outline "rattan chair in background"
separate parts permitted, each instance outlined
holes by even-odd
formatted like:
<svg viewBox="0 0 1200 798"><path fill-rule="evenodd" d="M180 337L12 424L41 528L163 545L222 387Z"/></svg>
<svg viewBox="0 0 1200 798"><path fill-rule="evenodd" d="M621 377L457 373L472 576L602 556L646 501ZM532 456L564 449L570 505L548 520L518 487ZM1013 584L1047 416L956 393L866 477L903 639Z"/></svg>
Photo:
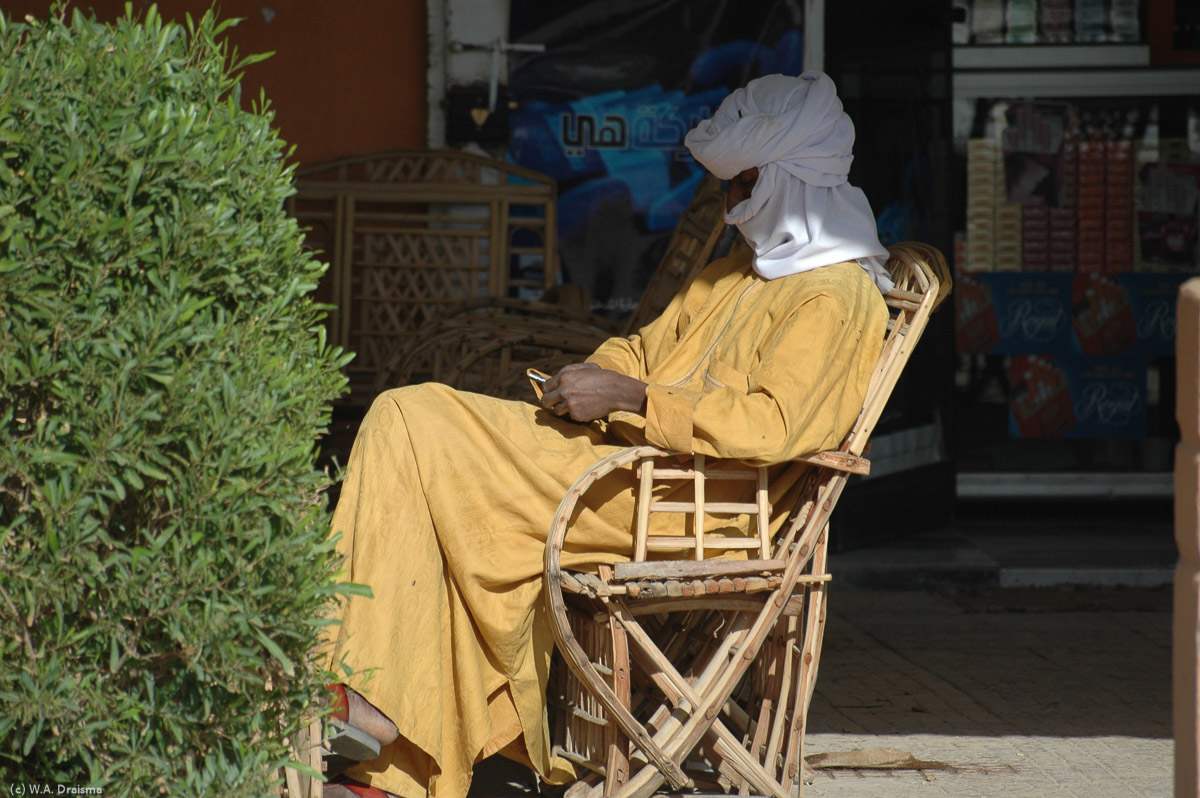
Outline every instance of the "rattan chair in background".
<svg viewBox="0 0 1200 798"><path fill-rule="evenodd" d="M571 760L595 781L594 796L646 797L661 789L715 788L719 791L789 798L802 786L804 732L820 655L825 616L829 519L849 476L870 471L864 453L872 431L931 314L950 291L950 274L939 251L925 244L905 243L892 246L888 266L896 285L885 297L891 314L884 345L856 423L838 450L815 453L789 465L794 486L781 506L772 509L766 468L687 457L648 446L629 447L604 459L582 474L561 502L550 531L545 558L546 594L561 662L550 699L552 733L557 752ZM577 503L593 484L616 469L632 469L639 496L633 559L593 574L566 572L559 561ZM705 501L705 483L719 479L748 480L754 500L728 505ZM704 534L705 514L753 518L747 538ZM676 513L682 537L648 535L649 513ZM682 483L691 487L688 501L661 500L662 492ZM712 556L741 549L745 558Z"/></svg>
<svg viewBox="0 0 1200 798"><path fill-rule="evenodd" d="M306 230L306 245L330 263L330 270L319 291L320 298L332 304L328 325L330 342L356 354L346 369L351 389L347 404L369 405L378 374L395 352L452 304L480 298L540 297L558 281L556 202L556 184L548 176L504 161L455 150L391 150L363 154L306 167L296 172L296 192L288 201L289 214Z"/></svg>
<svg viewBox="0 0 1200 798"><path fill-rule="evenodd" d="M677 292L705 267L725 227L723 218L725 197L718 180L708 175L700 183L674 231L663 258L630 318L622 325L592 313L578 299L556 303L501 297L473 298L444 308L437 317L401 344L379 373L373 391L426 381L441 382L460 389L507 398L532 398L524 371L531 367L552 374L567 363L581 361L608 337L632 334L659 315Z"/></svg>

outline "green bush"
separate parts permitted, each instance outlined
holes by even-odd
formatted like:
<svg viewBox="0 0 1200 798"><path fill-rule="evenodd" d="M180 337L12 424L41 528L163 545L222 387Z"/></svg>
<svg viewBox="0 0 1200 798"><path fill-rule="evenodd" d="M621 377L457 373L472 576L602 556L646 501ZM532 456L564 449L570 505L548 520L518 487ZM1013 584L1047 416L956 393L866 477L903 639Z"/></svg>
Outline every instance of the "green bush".
<svg viewBox="0 0 1200 798"><path fill-rule="evenodd" d="M152 7L138 20L127 4L124 18L111 25L55 7L47 21L0 19L0 679L0 789L31 782L100 786L106 795L268 795L289 752L286 736L298 727L326 678L312 652L335 591L336 558L328 539L327 476L316 468L316 440L328 424L331 402L346 386L339 369L348 358L326 345L312 292L324 267L302 249L302 234L283 206L292 189L286 152L263 102L252 112L240 108L237 58L222 37L229 25L210 14L184 25L164 21Z"/></svg>

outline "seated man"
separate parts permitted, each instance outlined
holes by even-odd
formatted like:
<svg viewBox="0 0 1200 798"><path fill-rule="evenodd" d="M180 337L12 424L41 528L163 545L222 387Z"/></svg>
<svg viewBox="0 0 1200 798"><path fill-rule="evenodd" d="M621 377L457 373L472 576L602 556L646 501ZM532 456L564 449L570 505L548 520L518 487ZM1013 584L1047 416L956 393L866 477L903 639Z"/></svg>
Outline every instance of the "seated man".
<svg viewBox="0 0 1200 798"><path fill-rule="evenodd" d="M854 131L827 75L809 72L798 78L772 74L731 93L714 115L689 133L684 143L701 164L730 183L726 221L738 225L754 252L715 261L675 298L662 316L632 337L606 341L586 362L566 367L546 383L540 407L424 384L388 391L375 400L356 438L333 524L351 581L371 586L374 598L354 597L342 608L341 624L331 628L333 651L358 673L374 671L362 691L394 722L399 735L377 760L352 768L350 776L401 796L464 796L470 785L473 763L498 752L524 763L555 784L573 778L569 764L552 756L546 722L546 690L553 643L542 593L544 543L557 505L574 480L596 460L630 444L649 443L663 448L761 464L782 464L800 455L837 447L857 416L883 339L888 314L880 293L890 287L871 211L862 192L846 183ZM564 549L563 565L585 569L630 557L635 496L629 475L615 472L587 494Z"/></svg>

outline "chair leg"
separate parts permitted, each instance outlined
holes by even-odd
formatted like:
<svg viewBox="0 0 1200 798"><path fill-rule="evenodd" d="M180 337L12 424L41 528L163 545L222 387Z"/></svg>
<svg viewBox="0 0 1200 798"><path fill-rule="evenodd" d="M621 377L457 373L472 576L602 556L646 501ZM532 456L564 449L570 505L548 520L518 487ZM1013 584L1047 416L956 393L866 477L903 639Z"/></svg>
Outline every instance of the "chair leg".
<svg viewBox="0 0 1200 798"><path fill-rule="evenodd" d="M308 764L317 772L322 772L323 753L321 744L322 736L322 723L320 719L314 719L309 727L309 735L310 743ZM323 798L324 786L322 780L310 778L308 798Z"/></svg>
<svg viewBox="0 0 1200 798"><path fill-rule="evenodd" d="M738 646L750 631L746 618L740 618L710 661L709 665L694 682L689 683L660 652L642 627L623 608L615 614L635 644L633 649L656 684L673 703L680 703L680 698L692 707L693 712L705 702L705 698L729 668L728 651ZM714 737L714 750L757 789L776 798L790 798L743 746L742 741L732 734L717 717L706 718L703 734ZM688 753L684 733L687 726L697 723L694 717L683 723L673 715L655 732L654 739L674 762L679 763ZM626 788L615 794L621 798L645 798L653 793L666 779L654 765L647 765L631 778Z"/></svg>
<svg viewBox="0 0 1200 798"><path fill-rule="evenodd" d="M612 648L612 689L617 699L626 709L631 709L632 692L629 650L626 632L615 616L613 608L609 605L608 629ZM606 745L607 749L606 774L604 796L610 798L629 777L629 739L617 722L610 722L606 728ZM608 566L603 566L601 570L608 570Z"/></svg>
<svg viewBox="0 0 1200 798"><path fill-rule="evenodd" d="M296 761L304 763L318 773L322 773L323 736L321 719L314 719L307 727L299 730L293 739L293 751ZM310 776L290 767L284 767L284 787L288 798L323 798L323 782L319 779Z"/></svg>
<svg viewBox="0 0 1200 798"><path fill-rule="evenodd" d="M815 689L816 678L823 641L823 635L826 618L826 593L824 583L815 583L808 591L804 635L797 692L793 708L793 733L789 744L785 762L784 775L791 783L799 783L802 791L804 762L803 755L803 741L807 726L807 716ZM812 573L825 574L827 555L828 524L818 539L812 562Z"/></svg>
<svg viewBox="0 0 1200 798"><path fill-rule="evenodd" d="M796 680L796 672L793 644L795 640L796 621L795 617L785 616L778 621L782 627L773 635L769 644L771 648L763 658L767 671L762 691L763 701L751 751L767 771L778 780L780 767L779 757L788 735L789 704L791 697L791 689Z"/></svg>

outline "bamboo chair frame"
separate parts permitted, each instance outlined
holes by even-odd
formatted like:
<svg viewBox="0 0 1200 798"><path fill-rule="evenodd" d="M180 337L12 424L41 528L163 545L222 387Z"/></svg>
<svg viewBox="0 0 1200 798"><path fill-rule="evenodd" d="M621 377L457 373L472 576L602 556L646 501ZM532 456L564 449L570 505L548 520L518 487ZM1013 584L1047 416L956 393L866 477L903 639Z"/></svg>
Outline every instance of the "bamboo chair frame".
<svg viewBox="0 0 1200 798"><path fill-rule="evenodd" d="M873 429L933 310L949 293L951 281L944 257L931 246L909 242L891 246L888 267L896 285L885 297L891 314L886 337L858 418L838 450L802 457L796 465L805 468L798 500L770 537L766 467L716 468L701 456L682 466L680 454L648 446L628 447L597 462L574 483L560 504L549 533L545 557L546 595L558 651L569 672L562 674L554 724L556 752L592 774L594 796L644 798L667 786L674 790L712 785L739 793L789 798L803 776L803 734L815 684L824 627L829 518L849 476L870 471L864 453ZM636 470L639 491L632 561L598 569L598 574L565 572L559 561L577 502L595 482L620 467ZM755 483L753 502L726 506L704 501L704 484L709 479L746 479ZM705 537L703 513L749 514L756 521L745 539ZM656 538L647 533L650 513L681 512L693 519L691 537ZM655 502L652 488L663 481L688 480L695 485L694 502ZM706 559L706 555L721 548L745 548L753 559ZM674 559L650 559L651 554L680 550Z"/></svg>
<svg viewBox="0 0 1200 798"><path fill-rule="evenodd" d="M306 768L307 772L287 764L282 769L283 782L279 789L279 798L323 798L323 779L315 777L311 773L321 774L323 770L324 741L323 722L320 718L312 720L292 736L292 753L294 762L299 763Z"/></svg>
<svg viewBox="0 0 1200 798"><path fill-rule="evenodd" d="M724 193L717 179L707 175L699 184L668 245L667 250L632 316L622 325L580 308L550 302L497 297L471 299L445 307L439 316L409 338L388 361L375 380L374 392L427 380L445 383L455 388L506 398L529 399L530 393L524 370L531 367L550 374L591 354L607 337L632 334L662 313L673 296L706 265L724 229Z"/></svg>

